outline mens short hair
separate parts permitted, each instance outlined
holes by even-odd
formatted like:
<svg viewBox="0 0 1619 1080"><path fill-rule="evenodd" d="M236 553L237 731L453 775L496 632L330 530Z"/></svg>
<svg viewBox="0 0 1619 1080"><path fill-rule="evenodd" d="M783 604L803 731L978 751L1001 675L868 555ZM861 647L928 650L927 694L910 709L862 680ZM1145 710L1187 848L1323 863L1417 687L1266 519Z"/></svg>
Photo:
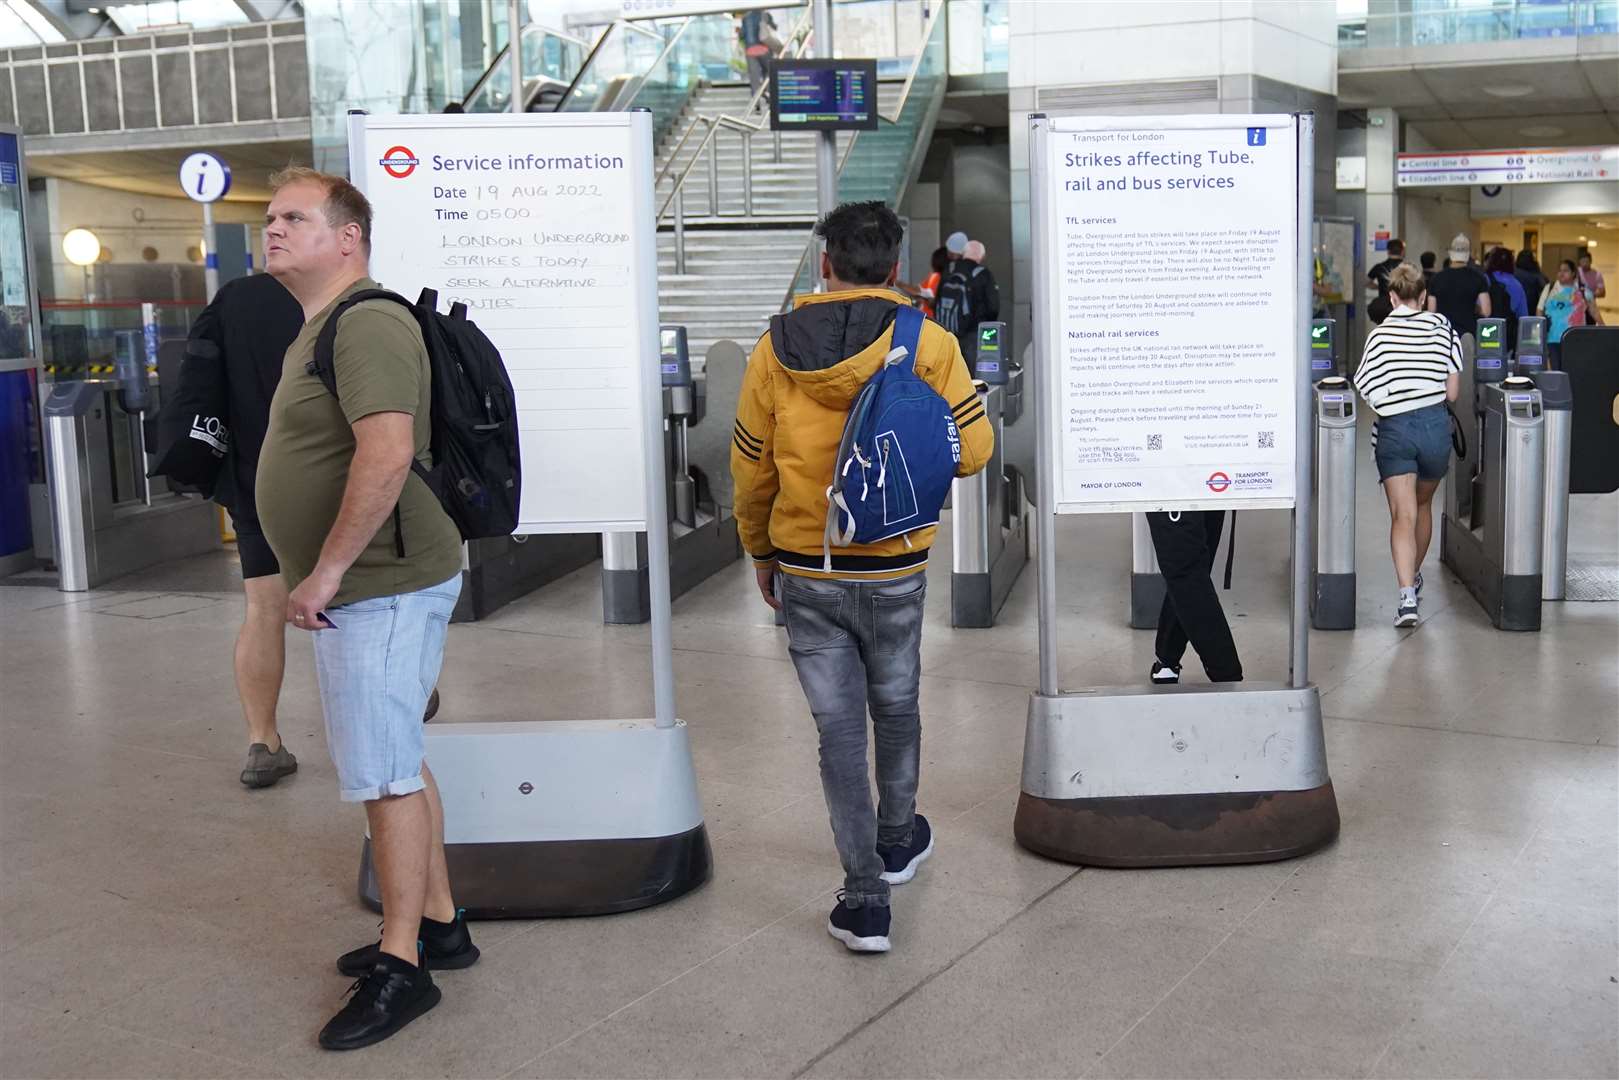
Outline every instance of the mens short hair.
<svg viewBox="0 0 1619 1080"><path fill-rule="evenodd" d="M1421 270L1409 263L1402 263L1389 274L1387 289L1404 301L1416 301L1426 292L1425 278Z"/></svg>
<svg viewBox="0 0 1619 1080"><path fill-rule="evenodd" d="M1437 257L1436 253L1431 251L1425 251L1420 256L1421 267L1426 270L1431 269L1436 265Z"/></svg>
<svg viewBox="0 0 1619 1080"><path fill-rule="evenodd" d="M373 215L371 206L365 195L346 178L302 166L290 166L271 175L269 182L273 193L287 186L300 183L312 183L322 187L326 193L323 211L327 224L335 230L353 224L360 226L362 245L366 251L370 251Z"/></svg>
<svg viewBox="0 0 1619 1080"><path fill-rule="evenodd" d="M896 213L880 201L842 203L816 225L815 234L824 240L833 271L841 281L857 285L885 285L896 264L904 233L903 227Z"/></svg>
<svg viewBox="0 0 1619 1080"><path fill-rule="evenodd" d="M1388 241L1387 246L1387 252L1389 257L1398 258L1402 257L1405 250L1405 246L1403 240L1396 238Z"/></svg>

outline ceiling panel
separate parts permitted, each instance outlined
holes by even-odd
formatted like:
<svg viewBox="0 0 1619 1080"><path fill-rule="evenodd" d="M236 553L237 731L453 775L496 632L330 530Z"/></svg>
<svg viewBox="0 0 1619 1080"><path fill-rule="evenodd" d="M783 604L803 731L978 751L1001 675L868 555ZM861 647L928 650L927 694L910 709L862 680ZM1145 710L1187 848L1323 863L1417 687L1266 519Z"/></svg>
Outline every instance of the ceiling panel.
<svg viewBox="0 0 1619 1080"><path fill-rule="evenodd" d="M29 154L30 173L81 181L128 192L152 195L179 196L178 170L180 162L192 152L188 149L105 151L67 154ZM310 147L304 140L279 143L258 143L219 148L216 152L232 167L232 186L226 202L267 202L269 198L268 176L289 164L309 164Z"/></svg>
<svg viewBox="0 0 1619 1080"><path fill-rule="evenodd" d="M1340 106L1350 108L1391 107L1443 149L1500 148L1527 145L1566 145L1619 142L1619 67L1610 55L1571 62L1502 62L1416 66L1367 71L1339 71ZM1537 126L1564 128L1564 136L1524 136L1519 129Z"/></svg>

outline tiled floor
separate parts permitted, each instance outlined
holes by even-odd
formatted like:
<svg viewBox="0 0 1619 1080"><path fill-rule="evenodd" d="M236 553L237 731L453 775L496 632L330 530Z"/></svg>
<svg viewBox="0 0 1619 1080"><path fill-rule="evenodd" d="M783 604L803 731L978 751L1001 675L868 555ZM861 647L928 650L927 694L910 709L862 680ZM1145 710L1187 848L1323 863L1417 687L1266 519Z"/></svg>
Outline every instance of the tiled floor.
<svg viewBox="0 0 1619 1080"><path fill-rule="evenodd" d="M1011 839L1025 711L1034 673L1034 573L1024 575L994 630L948 629L948 553L936 558L925 643L923 807L937 823L939 851L914 883L895 892L895 952L854 958L822 929L839 877L816 777L813 729L777 631L740 565L676 602L678 697L692 734L716 863L715 880L686 899L640 913L597 919L479 924L482 963L441 977L444 1005L391 1042L351 1055L322 1054L313 1038L348 984L332 971L332 957L375 933L353 894L361 815L338 803L323 744L307 641L293 643L282 730L303 763L296 778L261 793L237 785L242 738L228 665L241 606L228 558L164 567L90 595L0 587L0 1072L9 1077L330 1076L1432 1076L1615 1077L1619 1071L1619 864L1616 860L1619 604L1548 605L1540 635L1496 633L1461 587L1432 562L1421 627L1394 631L1382 505L1369 483L1361 500L1361 629L1312 637L1312 677L1321 685L1343 836L1332 848L1286 864L1132 872L1076 869L1022 852ZM647 630L600 626L597 580L588 569L450 636L441 722L643 714L649 707ZM1062 669L1065 686L1138 680L1151 657L1150 635L1125 628L1128 530L1120 519L1064 519L1060 528ZM1244 514L1230 610L1251 678L1285 678L1285 515ZM1580 550L1615 552L1616 503L1582 506Z"/></svg>

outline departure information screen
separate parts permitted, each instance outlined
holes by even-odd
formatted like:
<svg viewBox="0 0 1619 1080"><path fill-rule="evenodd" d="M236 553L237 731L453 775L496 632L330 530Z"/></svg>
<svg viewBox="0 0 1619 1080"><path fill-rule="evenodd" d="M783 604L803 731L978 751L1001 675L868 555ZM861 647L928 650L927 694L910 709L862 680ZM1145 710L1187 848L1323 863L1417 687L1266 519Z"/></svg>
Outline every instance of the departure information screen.
<svg viewBox="0 0 1619 1080"><path fill-rule="evenodd" d="M878 126L878 88L875 59L861 60L778 60L771 67L772 127L778 130L876 130Z"/></svg>

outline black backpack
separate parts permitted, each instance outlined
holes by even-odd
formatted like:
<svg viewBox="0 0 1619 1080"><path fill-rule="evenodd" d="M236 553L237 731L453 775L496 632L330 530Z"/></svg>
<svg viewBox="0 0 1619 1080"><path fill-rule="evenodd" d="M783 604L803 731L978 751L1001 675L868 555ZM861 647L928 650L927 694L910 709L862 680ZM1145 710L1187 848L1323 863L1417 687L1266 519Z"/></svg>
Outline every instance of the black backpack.
<svg viewBox="0 0 1619 1080"><path fill-rule="evenodd" d="M935 319L942 327L959 337L971 328L970 279L969 274L961 269L959 261L950 267L939 287L935 307ZM973 274L977 273L982 267L974 267Z"/></svg>
<svg viewBox="0 0 1619 1080"><path fill-rule="evenodd" d="M341 303L324 325L316 341L314 357L305 370L317 377L334 397L338 394L333 360L339 319L349 308L368 301L389 300L410 309L419 324L430 362L431 392L431 469L412 458L411 469L430 487L466 540L510 535L519 522L521 460L514 392L498 350L466 315L465 304L452 304L449 316L438 313L436 291L425 288L415 305L393 291L361 290ZM396 554L406 555L398 506L394 510Z"/></svg>

